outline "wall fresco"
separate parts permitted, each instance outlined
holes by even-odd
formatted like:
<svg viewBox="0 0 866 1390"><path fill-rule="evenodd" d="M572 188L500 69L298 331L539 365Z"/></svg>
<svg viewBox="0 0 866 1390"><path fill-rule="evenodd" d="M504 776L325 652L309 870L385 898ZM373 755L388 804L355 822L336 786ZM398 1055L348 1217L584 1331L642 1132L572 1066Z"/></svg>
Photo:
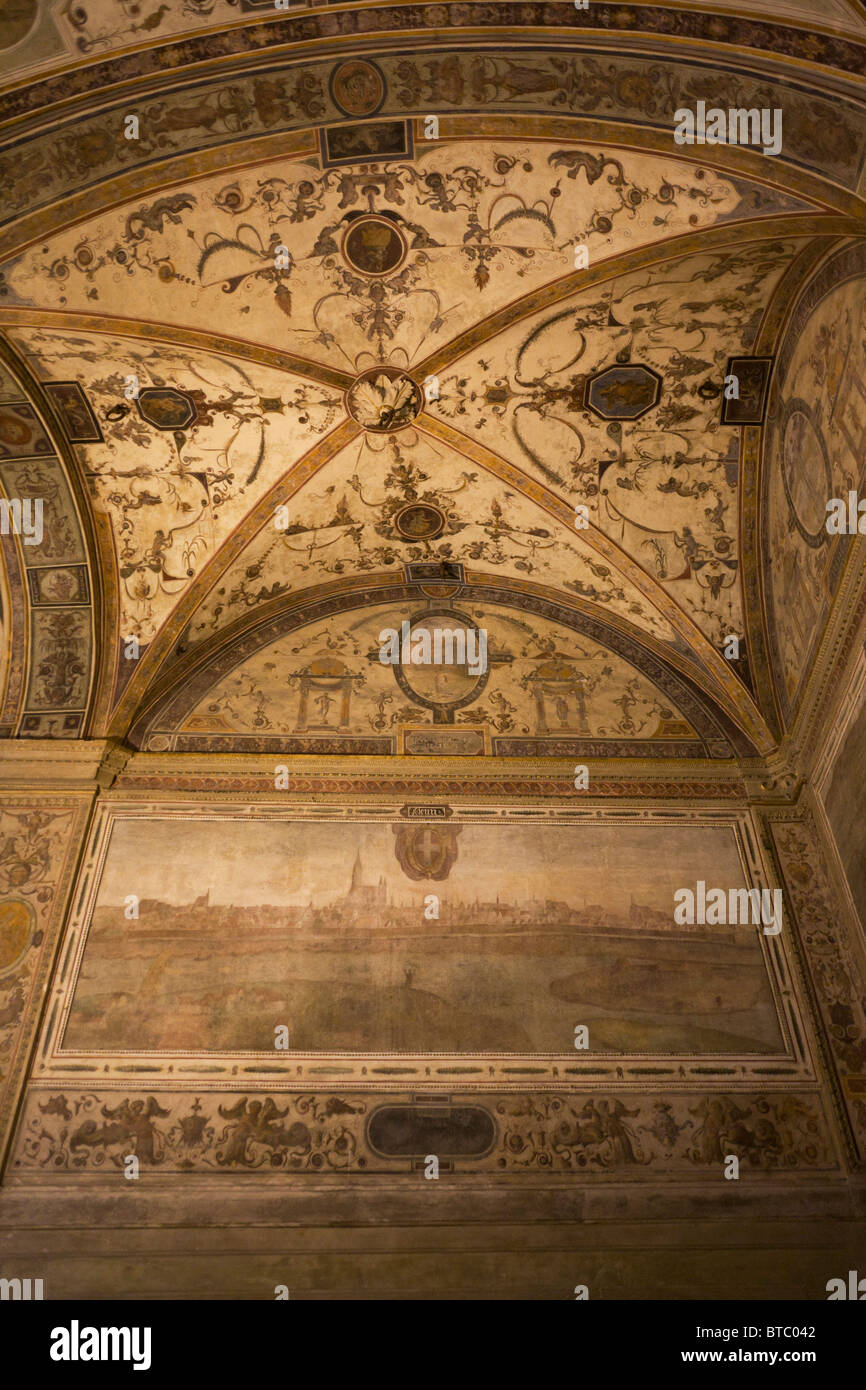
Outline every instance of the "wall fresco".
<svg viewBox="0 0 866 1390"><path fill-rule="evenodd" d="M561 828L463 826L435 921L424 916L429 884L408 878L398 859L393 827L262 823L201 824L152 821L115 824L64 1037L63 1050L272 1051L275 1025L287 1025L295 1051L570 1052L576 1021L588 1024L595 1051L778 1053L782 1040L755 926L678 928L673 920L675 888L702 878L737 887L745 881L731 830L583 827L579 835ZM437 832L428 827L418 850L430 870ZM129 893L139 898L137 919L124 916ZM629 980L627 1008L622 1001L623 979Z"/></svg>

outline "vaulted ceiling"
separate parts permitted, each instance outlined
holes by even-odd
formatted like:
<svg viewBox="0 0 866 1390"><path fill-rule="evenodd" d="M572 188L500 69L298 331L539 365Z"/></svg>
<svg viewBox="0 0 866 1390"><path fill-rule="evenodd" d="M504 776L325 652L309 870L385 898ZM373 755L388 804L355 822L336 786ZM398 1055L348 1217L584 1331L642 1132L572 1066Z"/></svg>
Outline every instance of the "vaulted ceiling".
<svg viewBox="0 0 866 1390"><path fill-rule="evenodd" d="M226 3L31 5L7 5L0 29L8 76L0 102L0 172L9 195L0 232L0 482L6 497L44 501L44 535L34 544L4 535L2 713L4 735L117 737L143 749L528 756L748 757L771 752L790 723L838 593L863 558L857 543L821 536L824 499L860 484L866 434L864 10L847 0L805 5L692 7L453 5L349 9ZM428 684L378 660L380 631L409 621L484 628L491 658L483 680L459 670ZM673 112L698 100L777 109L784 114L783 150L675 144Z"/></svg>

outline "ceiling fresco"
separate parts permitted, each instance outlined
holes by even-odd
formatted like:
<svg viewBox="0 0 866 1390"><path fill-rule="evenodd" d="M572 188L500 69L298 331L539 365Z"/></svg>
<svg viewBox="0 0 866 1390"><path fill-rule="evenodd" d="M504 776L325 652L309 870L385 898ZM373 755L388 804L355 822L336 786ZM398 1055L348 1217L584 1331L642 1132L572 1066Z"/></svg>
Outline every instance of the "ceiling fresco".
<svg viewBox="0 0 866 1390"><path fill-rule="evenodd" d="M683 160L560 142L438 141L418 148L415 160L321 169L309 160L273 161L228 179L223 175L175 187L151 201L135 200L29 250L4 271L7 303L154 320L211 331L216 320L232 337L273 346L353 374L388 359L410 367L487 316L575 270L575 246L585 247L589 265L688 232L773 213L806 210L810 204L748 180L727 178Z"/></svg>
<svg viewBox="0 0 866 1390"><path fill-rule="evenodd" d="M288 468L343 415L342 393L332 388L260 366L201 353L192 359L189 353L154 342L34 330L15 336L22 350L47 378L79 380L94 410L104 441L78 446L95 505L111 519L120 583L119 635L132 636L147 644L180 595L242 518ZM138 389L138 399L126 398L126 390Z"/></svg>
<svg viewBox="0 0 866 1390"><path fill-rule="evenodd" d="M737 495L739 429L720 425L720 405L729 359L752 348L763 308L798 246L779 240L655 266L572 298L505 331L481 352L467 355L442 375L439 398L429 409L450 419L460 431L479 431L489 446L589 511L590 520L665 585L717 647L732 633L743 636L737 569L738 534Z"/></svg>
<svg viewBox="0 0 866 1390"><path fill-rule="evenodd" d="M248 50L261 26L242 26L166 51L145 49L132 60L105 61L0 95L0 124L14 122L5 141L0 131L0 175L9 184L0 214L0 253L10 257L27 239L37 239L147 189L155 193L169 183L303 149L331 168L407 155L427 142L425 119L436 112L442 139L461 128L471 141L500 133L514 140L522 124L527 134L610 139L619 146L653 148L668 159L680 149L673 138L675 110L712 97L782 113L784 140L774 160L742 148L707 146L706 162L798 194L799 188L852 210L866 149L866 128L851 80L835 82L833 93L806 84L802 60L813 60L816 42L848 73L862 72L862 50L854 43L745 24L746 46L769 47L798 60L778 74L758 78L736 44L715 73L676 48L662 67L652 55L635 55L616 46L600 58L556 39L548 18L559 9L569 25L577 13L571 5L515 6L506 0L477 7L480 23L491 24L497 15L538 23L522 41L480 52L437 44L434 57L426 46L398 53L378 51L364 63L378 72L370 94L385 89L372 121L356 117L351 96L341 102L340 86L356 78L357 59L345 63L272 54L265 71L236 70L227 84L218 59ZM297 20L305 39L351 21L353 15L332 10ZM178 78L166 89L166 70L187 63L198 49L203 68L192 91ZM103 81L112 89L109 104L95 114L80 100ZM474 5L440 7L456 28L473 21ZM670 12L645 5L639 12L641 20L670 27ZM696 14L695 24L723 33L726 21ZM38 118L45 104L64 107L50 125ZM157 84L123 86L132 75L160 77ZM604 7L605 15L631 19L629 7ZM127 115L138 119L137 138L125 138ZM387 11L411 24L419 11ZM376 10L364 10L375 26ZM732 18L732 33L744 27Z"/></svg>
<svg viewBox="0 0 866 1390"><path fill-rule="evenodd" d="M33 634L30 662L6 660L8 729L43 733L42 713L24 708L24 689L53 717L76 705L68 731L147 739L231 738L322 736L296 710L297 642L335 641L309 660L349 664L370 614L387 606L397 626L436 598L490 620L493 660L483 697L440 714L422 703L413 726L390 687L391 671L347 668L350 714L339 735L405 753L425 747L424 727L444 722L467 751L508 755L538 739L711 751L768 752L794 711L808 650L802 634L826 623L841 564L822 578L821 612L807 612L796 591L821 558L779 503L814 486L775 463L806 445L805 416L791 407L811 358L806 339L793 346L791 320L813 277L859 225L858 185L866 136L847 77L836 82L832 150L826 140L826 92L782 81L784 65L806 53L796 26L771 34L761 14L675 16L680 38L723 46L738 37L775 53L764 78L730 65L711 79L686 47L664 68L622 50L605 67L581 45L476 51L454 47L277 62L225 84L211 66L301 22L301 12L210 0L181 7L99 4L51 9L59 50L24 2L7 9L0 41L44 75L0 96L17 134L0 148L11 192L0 255L0 332L22 396L7 402L6 486L51 496L43 549L7 563L4 630ZM779 161L742 149L684 150L673 142L670 115L677 102L712 96L714 80L741 102L780 103L787 132ZM503 635L509 621L547 646L553 666L578 670L570 644L604 654L614 686L588 700L590 675L575 678L585 709L540 714L528 636ZM856 312L827 300L825 330L845 335L850 402L813 421L831 451L857 428ZM82 83L146 78L158 51L177 72L160 92L130 88L102 113L79 111ZM850 72L859 12L840 0L826 0L820 54ZM661 9L596 6L598 24L657 31ZM30 666L54 667L61 600L70 610L63 668L38 697ZM14 442L22 408L49 423L44 450ZM81 506L87 513L77 552L53 553ZM261 679L264 727L237 700ZM125 103L141 127L128 141L114 128ZM182 66L197 57L204 64L196 91L184 89ZM60 100L58 119L39 126L40 103ZM62 75L47 75L61 51L78 56ZM475 11L447 6L455 34ZM273 706L280 681L291 694L283 713ZM768 497L757 542L757 493ZM553 7L548 26L574 19ZM427 129L431 101L443 128ZM323 19L310 10L306 38Z"/></svg>
<svg viewBox="0 0 866 1390"><path fill-rule="evenodd" d="M287 530L279 532L273 517L201 603L188 629L189 640L200 641L265 601L333 577L362 575L417 562L439 565L456 563L498 575L552 584L618 615L663 641L674 638L670 625L643 600L638 589L602 564L574 530L540 512L531 501L471 464L471 460L418 429L406 429L384 441L367 435L346 446L300 493L290 508ZM424 540L424 529L441 526L440 535Z"/></svg>

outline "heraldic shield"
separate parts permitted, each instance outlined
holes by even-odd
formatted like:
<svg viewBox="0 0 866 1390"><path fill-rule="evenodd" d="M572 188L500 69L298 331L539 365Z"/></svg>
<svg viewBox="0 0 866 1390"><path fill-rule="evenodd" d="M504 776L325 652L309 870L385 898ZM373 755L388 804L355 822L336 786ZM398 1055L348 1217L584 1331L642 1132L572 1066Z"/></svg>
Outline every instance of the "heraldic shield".
<svg viewBox="0 0 866 1390"><path fill-rule="evenodd" d="M461 830L461 826L425 823L420 825L394 825L396 857L404 873L412 880L428 879L441 881L447 878L457 858L458 849L457 838Z"/></svg>

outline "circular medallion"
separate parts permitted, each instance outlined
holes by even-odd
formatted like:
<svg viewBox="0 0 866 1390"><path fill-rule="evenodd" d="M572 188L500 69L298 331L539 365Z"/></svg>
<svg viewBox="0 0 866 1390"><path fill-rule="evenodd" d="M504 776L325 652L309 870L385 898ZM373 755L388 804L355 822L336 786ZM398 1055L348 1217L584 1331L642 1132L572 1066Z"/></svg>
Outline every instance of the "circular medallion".
<svg viewBox="0 0 866 1390"><path fill-rule="evenodd" d="M388 274L401 264L407 253L406 243L401 233L389 219L375 215L365 215L354 220L345 234L342 245L342 254L351 267L364 275L379 276Z"/></svg>
<svg viewBox="0 0 866 1390"><path fill-rule="evenodd" d="M27 901L14 899L0 903L0 977L7 975L16 969L25 955L33 939L36 920L33 907Z"/></svg>
<svg viewBox="0 0 866 1390"><path fill-rule="evenodd" d="M479 629L466 615L455 610L427 611L410 619L408 642L402 645L400 662L394 667L394 674L403 692L416 703L433 710L455 710L474 702L480 695L488 680L486 637L482 646ZM403 659L404 651L409 660Z"/></svg>
<svg viewBox="0 0 866 1390"><path fill-rule="evenodd" d="M0 50L9 49L22 40L34 26L38 13L38 0L9 0L0 6Z"/></svg>
<svg viewBox="0 0 866 1390"><path fill-rule="evenodd" d="M832 495L832 471L823 441L811 418L811 413L806 402L795 399L788 403L782 424L782 481L791 519L805 542L813 549L821 548L829 539L826 529L827 501Z"/></svg>
<svg viewBox="0 0 866 1390"><path fill-rule="evenodd" d="M423 405L423 394L419 386L404 372L398 369L381 366L371 369L360 376L346 392L347 409L352 417L362 428L375 432L391 432L405 428L416 419Z"/></svg>
<svg viewBox="0 0 866 1390"><path fill-rule="evenodd" d="M393 518L394 528L403 539L409 541L423 541L432 539L440 535L445 528L446 520L444 513L435 505L428 503L410 503L398 511Z"/></svg>
<svg viewBox="0 0 866 1390"><path fill-rule="evenodd" d="M332 72L329 85L333 101L345 116L366 116L379 111L385 96L385 82L383 74L376 64L368 60L354 59L340 63Z"/></svg>
<svg viewBox="0 0 866 1390"><path fill-rule="evenodd" d="M12 414L10 407L0 417L0 442L8 446L10 453L17 448L23 449L32 440L34 433L33 427L26 421Z"/></svg>

